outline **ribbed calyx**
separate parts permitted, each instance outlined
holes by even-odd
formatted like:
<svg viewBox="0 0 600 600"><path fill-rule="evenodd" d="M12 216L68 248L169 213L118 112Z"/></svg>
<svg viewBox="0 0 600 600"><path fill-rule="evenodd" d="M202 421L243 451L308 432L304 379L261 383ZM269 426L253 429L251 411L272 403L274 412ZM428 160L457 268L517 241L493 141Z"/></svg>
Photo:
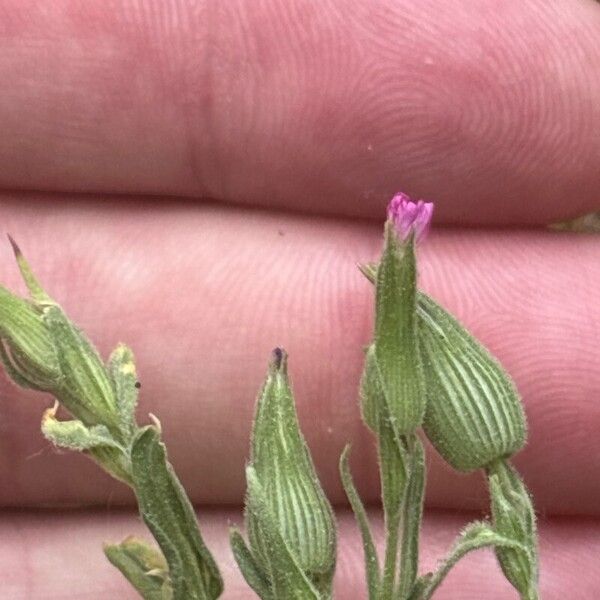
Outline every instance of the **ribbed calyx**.
<svg viewBox="0 0 600 600"><path fill-rule="evenodd" d="M380 263L375 276L375 312L374 361L387 407L391 424L397 435L412 433L421 425L425 409L425 395L423 371L419 354L416 308L416 270L413 234L403 241L399 238L392 222L387 221L385 231L385 244Z"/></svg>
<svg viewBox="0 0 600 600"><path fill-rule="evenodd" d="M507 538L519 543L523 548L496 547L495 552L503 572L506 577L519 592L523 600L537 600L538 596L537 586L538 580L537 539L535 515L530 496L518 473L506 460L496 460L487 469L490 494L492 518L495 531Z"/></svg>
<svg viewBox="0 0 600 600"><path fill-rule="evenodd" d="M281 573L274 573L274 553L289 554L299 570L321 598L329 597L335 567L336 533L333 513L318 480L305 440L301 434L287 372L287 353L278 347L273 353L267 376L258 399L251 444L251 456L248 472L248 490L246 518L252 556L271 587L277 586Z"/></svg>
<svg viewBox="0 0 600 600"><path fill-rule="evenodd" d="M97 351L82 332L68 318L62 309L42 288L17 245L11 240L19 268L30 293L30 299L25 300L0 287L0 357L8 374L18 385L52 393L69 412L87 426L102 425L108 427L117 437L121 435L119 424L116 395L108 373Z"/></svg>
<svg viewBox="0 0 600 600"><path fill-rule="evenodd" d="M419 330L419 345L426 376L427 407L423 426L426 434L436 449L451 466L460 471L469 471L484 467L496 459L512 455L524 446L526 438L526 421L521 401L512 380L492 356L457 320L425 294L420 293L418 304Z"/></svg>
<svg viewBox="0 0 600 600"><path fill-rule="evenodd" d="M139 386L133 352L123 344L118 345L105 365L94 346L66 315L60 306L41 287L16 244L11 240L22 276L29 290L30 300L23 300L0 287L0 356L9 375L18 385L52 393L57 401L42 417L42 432L55 446L83 452L96 460L107 472L131 486L135 491L142 517L158 542L162 552L138 540L127 539L120 544L105 546L106 555L144 598L167 600L215 600L222 592L223 582L215 562L201 537L193 508L167 459L166 449L160 438L160 423L154 418L156 426L138 427L135 416ZM56 418L59 404L68 410L75 419L64 421Z"/></svg>
<svg viewBox="0 0 600 600"><path fill-rule="evenodd" d="M449 464L459 471L468 471L485 467L495 459L510 456L520 450L526 442L527 430L526 420L521 400L512 380L499 363L453 316L423 292L417 292L417 314L419 353L425 375L426 409L423 427L428 437L436 449ZM374 284L379 270L376 264L364 264L359 269Z"/></svg>

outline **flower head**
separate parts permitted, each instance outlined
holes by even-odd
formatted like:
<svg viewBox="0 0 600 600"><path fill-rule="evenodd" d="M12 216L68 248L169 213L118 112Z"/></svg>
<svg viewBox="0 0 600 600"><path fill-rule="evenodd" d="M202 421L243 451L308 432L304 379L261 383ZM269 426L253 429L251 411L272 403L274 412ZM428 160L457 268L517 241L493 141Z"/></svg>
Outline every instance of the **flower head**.
<svg viewBox="0 0 600 600"><path fill-rule="evenodd" d="M424 238L428 231L433 212L434 205L430 202L426 202L422 200L414 201L404 193L400 192L395 195L389 203L387 213L388 217L393 223L398 235L402 240L406 240L412 232L414 233L416 242Z"/></svg>

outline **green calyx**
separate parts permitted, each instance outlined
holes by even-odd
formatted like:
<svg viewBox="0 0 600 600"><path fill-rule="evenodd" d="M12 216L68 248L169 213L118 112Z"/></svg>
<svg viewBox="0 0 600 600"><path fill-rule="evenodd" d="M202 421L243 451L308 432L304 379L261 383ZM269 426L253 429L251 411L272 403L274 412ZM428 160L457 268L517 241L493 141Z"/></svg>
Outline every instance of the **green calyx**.
<svg viewBox="0 0 600 600"><path fill-rule="evenodd" d="M260 573L266 584L273 598L286 598L275 589L282 584L274 562L287 555L299 571L298 581L306 579L320 598L329 598L335 565L336 533L333 511L321 487L305 441L300 430L287 371L287 354L279 348L274 351L265 382L259 395L252 434L250 463L247 472L248 484L246 518L252 563L246 560L245 565L253 564L253 573ZM239 541L236 537L239 556L244 557Z"/></svg>
<svg viewBox="0 0 600 600"><path fill-rule="evenodd" d="M122 438L118 420L116 396L107 371L98 353L82 332L69 320L62 309L42 288L17 245L11 240L19 268L30 293L31 300L23 300L4 289L0 289L0 335L2 342L1 357L7 372L18 385L52 393L63 406L77 419L87 426L105 425L114 435Z"/></svg>
<svg viewBox="0 0 600 600"><path fill-rule="evenodd" d="M159 550L133 538L105 547L106 556L125 576L145 600L215 600L223 591L223 581L213 558L203 542L192 506L167 459L166 450L161 440L158 420L153 418L156 426L138 427L135 416L139 386L133 353L126 345L118 344L105 365L93 345L66 315L62 309L41 287L16 244L12 242L21 273L31 296L30 300L21 299L0 287L0 356L9 375L18 385L52 393L58 402L44 413L41 429L45 437L56 446L84 453L96 461L109 474L132 487L138 500L140 514L160 546ZM72 420L58 420L57 415L59 403L73 416Z"/></svg>
<svg viewBox="0 0 600 600"><path fill-rule="evenodd" d="M20 386L43 391L51 391L59 387L61 382L61 374L56 353L50 332L49 332L40 312L33 303L15 296L4 288L0 286L0 357L9 376Z"/></svg>
<svg viewBox="0 0 600 600"><path fill-rule="evenodd" d="M397 435L412 433L422 424L425 410L425 397L424 376L419 351L416 309L417 288L416 283L416 267L413 235L405 243L398 239L392 224L387 222L385 232L385 244L381 260L375 276L375 330L372 362L377 371L391 426Z"/></svg>
<svg viewBox="0 0 600 600"><path fill-rule="evenodd" d="M417 336L419 351L418 355L422 363L426 407L422 426L433 446L454 469L466 472L485 467L494 460L512 455L520 450L526 442L527 429L524 411L519 395L511 378L493 356L448 312L422 291L416 293ZM378 280L380 267L365 264L360 271L375 284ZM368 418L363 403L363 414L368 425Z"/></svg>
<svg viewBox="0 0 600 600"><path fill-rule="evenodd" d="M427 409L423 425L424 431L436 449L449 464L459 471L469 471L484 467L494 460L512 455L524 446L526 439L526 422L522 403L511 378L485 348L451 315L425 294L420 294L418 306L419 326L419 344L426 374Z"/></svg>
<svg viewBox="0 0 600 600"><path fill-rule="evenodd" d="M497 460L488 466L487 471L490 494L493 526L497 533L519 544L519 547L496 547L496 556L506 577L519 592L523 600L537 600L537 583L538 575L537 552L537 540L535 514L529 493L515 469L505 460Z"/></svg>

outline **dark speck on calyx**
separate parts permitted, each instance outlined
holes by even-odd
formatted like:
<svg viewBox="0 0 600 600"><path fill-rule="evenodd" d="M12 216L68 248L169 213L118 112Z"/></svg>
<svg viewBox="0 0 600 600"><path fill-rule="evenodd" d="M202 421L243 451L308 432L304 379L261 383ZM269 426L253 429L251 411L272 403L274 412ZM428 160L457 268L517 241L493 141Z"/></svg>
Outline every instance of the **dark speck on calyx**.
<svg viewBox="0 0 600 600"><path fill-rule="evenodd" d="M284 353L283 349L279 347L277 347L273 350L272 354L274 367L277 369L281 369L282 360L283 362Z"/></svg>
<svg viewBox="0 0 600 600"><path fill-rule="evenodd" d="M285 375L287 372L287 364L288 354L282 347L277 347L273 350L271 359L270 368L275 372Z"/></svg>
<svg viewBox="0 0 600 600"><path fill-rule="evenodd" d="M141 387L141 382L137 381L136 380L135 385L134 383L135 388L140 389Z"/></svg>

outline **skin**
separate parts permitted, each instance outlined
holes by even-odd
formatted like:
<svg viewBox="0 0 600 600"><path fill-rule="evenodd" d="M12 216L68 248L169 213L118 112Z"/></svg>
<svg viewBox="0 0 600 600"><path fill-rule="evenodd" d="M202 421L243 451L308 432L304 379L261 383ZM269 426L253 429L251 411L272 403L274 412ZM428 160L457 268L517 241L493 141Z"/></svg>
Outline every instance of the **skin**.
<svg viewBox="0 0 600 600"><path fill-rule="evenodd" d="M224 538L227 521L238 522L253 403L272 347L281 343L288 351L300 417L328 495L340 508L340 556L336 586L340 598L363 598L360 546L337 479L337 459L345 442L353 442L352 468L365 500L377 501L373 441L360 423L356 394L364 346L372 332L372 292L354 265L378 256L386 200L397 190L436 201L435 228L419 250L420 285L460 318L496 354L515 379L527 408L530 444L515 460L540 510L542 598L595 599L600 585L594 560L600 549L600 463L598 393L600 389L600 238L547 232L536 226L598 208L600 196L600 7L593 0L446 2L243 2L78 2L58 0L43 11L31 0L2 0L0 24L0 223L15 237L46 287L106 355L122 339L135 349L142 386L140 421L149 411L160 416L171 458L195 504L215 507L201 512L202 531L223 567L229 597L252 598L235 569ZM105 476L84 457L53 451L39 434L39 417L51 400L16 388L0 375L0 570L4 595L13 599L136 598L102 556L99 544L140 530L127 489ZM458 476L431 451L422 570L433 568L463 523L487 506L480 475ZM487 551L465 560L439 591L439 599L482 598L515 598ZM24 291L6 243L0 250L3 285Z"/></svg>

